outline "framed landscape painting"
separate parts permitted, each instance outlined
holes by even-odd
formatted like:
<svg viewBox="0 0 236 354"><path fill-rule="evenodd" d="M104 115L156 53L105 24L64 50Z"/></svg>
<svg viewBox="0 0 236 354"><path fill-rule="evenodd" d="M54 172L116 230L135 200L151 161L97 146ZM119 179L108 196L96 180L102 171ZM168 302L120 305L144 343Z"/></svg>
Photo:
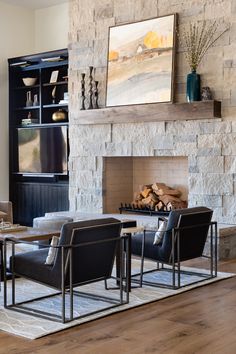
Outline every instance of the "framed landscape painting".
<svg viewBox="0 0 236 354"><path fill-rule="evenodd" d="M128 24L111 27L109 29L108 57L107 72L106 106L113 106L150 103L159 102L171 102L173 99L173 77L175 46L175 32L176 14L161 17Z"/></svg>

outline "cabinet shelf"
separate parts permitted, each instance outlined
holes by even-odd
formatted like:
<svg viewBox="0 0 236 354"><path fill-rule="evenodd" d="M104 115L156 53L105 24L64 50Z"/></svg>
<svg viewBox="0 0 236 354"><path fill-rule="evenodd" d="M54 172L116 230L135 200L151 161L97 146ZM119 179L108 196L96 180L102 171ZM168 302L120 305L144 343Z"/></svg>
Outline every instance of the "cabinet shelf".
<svg viewBox="0 0 236 354"><path fill-rule="evenodd" d="M47 123L43 123L39 126L57 126L55 125L60 126L68 126L68 121L66 122L67 121L64 121L60 122L53 122Z"/></svg>
<svg viewBox="0 0 236 354"><path fill-rule="evenodd" d="M14 87L14 90L26 90L38 88L41 86L38 84L36 85L26 86L22 86Z"/></svg>
<svg viewBox="0 0 236 354"><path fill-rule="evenodd" d="M59 82L49 83L45 83L44 82L43 87L53 86L68 85L68 81L61 81Z"/></svg>
<svg viewBox="0 0 236 354"><path fill-rule="evenodd" d="M43 108L53 108L64 107L68 107L68 104L50 104L48 105L43 105Z"/></svg>
<svg viewBox="0 0 236 354"><path fill-rule="evenodd" d="M20 125L22 124L14 126L14 128L22 128L41 127L56 126L56 125L59 126L68 126L68 122L53 122L49 123L35 123L24 125Z"/></svg>
<svg viewBox="0 0 236 354"><path fill-rule="evenodd" d="M16 128L24 128L37 127L42 125L39 123L31 123L33 124L28 124L22 125L24 124L20 125L17 125Z"/></svg>
<svg viewBox="0 0 236 354"><path fill-rule="evenodd" d="M30 106L28 107L19 107L15 109L15 111L19 111L30 110L36 110L40 108L40 106Z"/></svg>

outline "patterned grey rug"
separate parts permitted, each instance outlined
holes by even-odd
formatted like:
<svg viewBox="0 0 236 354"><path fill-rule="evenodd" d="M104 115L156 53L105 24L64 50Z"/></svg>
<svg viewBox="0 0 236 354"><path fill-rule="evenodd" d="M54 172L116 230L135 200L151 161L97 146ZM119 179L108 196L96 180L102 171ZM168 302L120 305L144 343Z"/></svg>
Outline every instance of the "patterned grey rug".
<svg viewBox="0 0 236 354"><path fill-rule="evenodd" d="M117 312L122 311L171 296L205 285L234 276L236 274L228 273L218 273L217 278L190 285L187 285L199 279L195 276L185 275L182 279L187 286L178 290L172 290L164 288L156 288L144 285L142 288L135 288L131 291L129 304L106 310L101 313L96 314L64 324L43 319L9 310L3 309L3 287L0 296L0 329L13 334L31 339L35 339L52 333L96 319ZM111 304L106 298L114 297L118 299L119 291L115 290L106 291L104 288L104 282L99 282L78 288L80 294L74 298L74 315L84 314L88 311L102 309ZM16 287L17 301L25 300L52 293L51 289L30 281L21 279L16 279ZM60 296L55 296L45 300L41 300L24 306L37 308L39 310L45 310L49 313L58 314L61 308ZM160 278L160 274L155 272L145 275L144 280L154 281ZM161 272L161 281L170 282L170 272ZM138 264L135 259L132 263L132 269L138 270ZM104 297L105 298L99 301L94 299L94 293ZM149 269L153 264L146 262L146 269ZM11 289L9 285L8 293L10 298ZM112 286L112 279L108 285ZM187 271L191 268L185 268Z"/></svg>

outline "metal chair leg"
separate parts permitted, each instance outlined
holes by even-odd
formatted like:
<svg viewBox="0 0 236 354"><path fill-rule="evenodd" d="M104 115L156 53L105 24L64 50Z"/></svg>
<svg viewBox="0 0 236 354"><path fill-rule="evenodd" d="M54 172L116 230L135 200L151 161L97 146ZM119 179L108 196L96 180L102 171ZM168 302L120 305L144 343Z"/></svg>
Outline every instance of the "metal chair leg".
<svg viewBox="0 0 236 354"><path fill-rule="evenodd" d="M73 318L73 256L72 249L69 250L70 267L70 319L72 322Z"/></svg>
<svg viewBox="0 0 236 354"><path fill-rule="evenodd" d="M65 323L65 282L64 265L64 247L62 247L61 252L61 277L62 282L61 283L62 299L62 322Z"/></svg>
<svg viewBox="0 0 236 354"><path fill-rule="evenodd" d="M131 255L130 250L131 238L131 234L130 237L126 238L126 298L127 304L129 301L129 293L131 290L131 261L130 257Z"/></svg>
<svg viewBox="0 0 236 354"><path fill-rule="evenodd" d="M213 276L213 271L214 265L213 263L214 261L213 256L214 258L213 253L213 229L211 224L210 229L210 273L212 278Z"/></svg>
<svg viewBox="0 0 236 354"><path fill-rule="evenodd" d="M8 307L7 306L8 301L7 300L7 283L6 268L7 268L6 265L7 251L6 253L7 244L5 240L4 245L3 252L4 250L3 259L4 275L4 308Z"/></svg>
<svg viewBox="0 0 236 354"><path fill-rule="evenodd" d="M145 242L145 229L143 232L142 246L141 259L140 277L140 287L142 287L143 282L143 278L144 262L144 258Z"/></svg>
<svg viewBox="0 0 236 354"><path fill-rule="evenodd" d="M12 241L12 270L11 268L12 274L12 305L15 305L15 274L14 265L15 249L15 245Z"/></svg>
<svg viewBox="0 0 236 354"><path fill-rule="evenodd" d="M172 285L174 289L175 287L175 233L173 228L172 233Z"/></svg>
<svg viewBox="0 0 236 354"><path fill-rule="evenodd" d="M217 236L218 231L217 228L217 224L216 222L214 223L215 227L215 278L217 275L217 266L218 258L217 247L218 237L217 239L218 234Z"/></svg>
<svg viewBox="0 0 236 354"><path fill-rule="evenodd" d="M178 277L178 288L180 288L180 278L181 274L180 269L180 244L179 235L179 231L177 231L177 236L176 234L177 240L177 261Z"/></svg>

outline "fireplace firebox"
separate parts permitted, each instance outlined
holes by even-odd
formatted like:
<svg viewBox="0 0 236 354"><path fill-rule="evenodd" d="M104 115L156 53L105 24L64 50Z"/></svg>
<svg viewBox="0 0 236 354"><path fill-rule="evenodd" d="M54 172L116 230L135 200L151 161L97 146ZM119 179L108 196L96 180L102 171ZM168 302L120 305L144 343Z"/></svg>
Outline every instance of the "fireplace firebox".
<svg viewBox="0 0 236 354"><path fill-rule="evenodd" d="M185 157L105 157L103 176L103 211L106 213L114 213L128 211L137 212L152 215L168 215L168 212L173 209L173 203L178 202L177 208L187 206L188 192L188 159ZM157 184L163 187L165 182L165 187L161 189L161 197L157 191L152 190L151 186ZM167 200L163 192L168 187L170 191L170 200ZM137 194L142 192L144 194L141 202L137 202ZM158 207L150 200L156 198L159 203Z"/></svg>

